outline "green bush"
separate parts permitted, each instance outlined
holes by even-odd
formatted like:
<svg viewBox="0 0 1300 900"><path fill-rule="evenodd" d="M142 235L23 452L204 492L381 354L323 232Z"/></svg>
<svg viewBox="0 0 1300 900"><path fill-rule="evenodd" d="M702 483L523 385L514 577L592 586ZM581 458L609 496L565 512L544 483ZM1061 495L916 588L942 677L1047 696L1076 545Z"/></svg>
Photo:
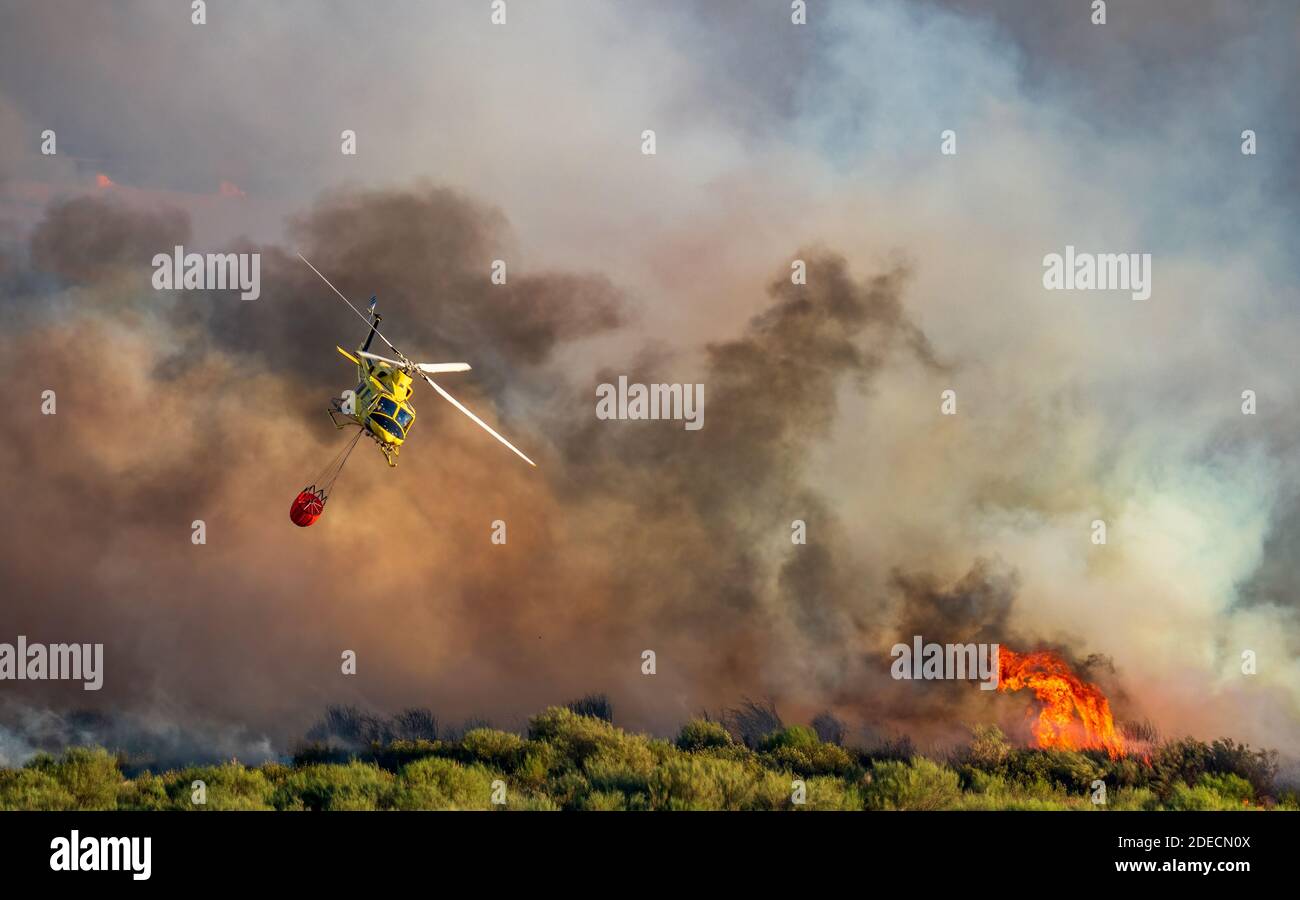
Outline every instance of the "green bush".
<svg viewBox="0 0 1300 900"><path fill-rule="evenodd" d="M278 810L372 810L393 808L395 781L394 775L372 764L354 761L346 764L314 764L293 770L278 783L271 797L271 805Z"/></svg>
<svg viewBox="0 0 1300 900"><path fill-rule="evenodd" d="M864 806L864 797L858 786L836 777L823 776L806 779L806 796L804 805L794 808L812 810L833 810L842 811L861 810Z"/></svg>
<svg viewBox="0 0 1300 900"><path fill-rule="evenodd" d="M1255 801L1255 790L1250 781L1243 777L1235 774L1223 774L1219 775L1207 773L1199 779L1199 784L1216 792L1219 796L1240 806L1245 806Z"/></svg>
<svg viewBox="0 0 1300 900"><path fill-rule="evenodd" d="M167 794L166 783L162 777L146 771L139 774L133 779L123 782L118 793L117 808L120 810L161 810L170 808L171 801Z"/></svg>
<svg viewBox="0 0 1300 900"><path fill-rule="evenodd" d="M616 791L626 794L647 792L650 779L659 761L646 743L629 741L615 747L606 747L586 759L583 764L583 771L592 788L597 791Z"/></svg>
<svg viewBox="0 0 1300 900"><path fill-rule="evenodd" d="M74 747L68 749L58 758L42 753L27 763L27 769L47 775L60 785L73 799L76 809L89 810L109 810L117 808L117 799L123 780L116 757L101 748Z"/></svg>
<svg viewBox="0 0 1300 900"><path fill-rule="evenodd" d="M966 757L970 764L986 771L998 770L1005 765L1011 756L1012 750L1003 733L996 725L977 726L973 731L972 738L966 752Z"/></svg>
<svg viewBox="0 0 1300 900"><path fill-rule="evenodd" d="M168 773L164 780L166 793L170 802L169 808L185 810L271 810L272 784L261 769L250 769L232 761L219 766L193 767ZM205 793L204 804L194 803L194 781L203 781Z"/></svg>
<svg viewBox="0 0 1300 900"><path fill-rule="evenodd" d="M817 747L821 743L813 729L800 725L793 725L774 732L765 738L760 744L760 749L770 752L780 748L791 748L804 750Z"/></svg>
<svg viewBox="0 0 1300 900"><path fill-rule="evenodd" d="M1178 782L1174 784L1165 804L1167 808L1178 810L1236 810L1247 809L1254 796L1253 788L1246 779L1234 774L1217 775L1206 773L1201 775L1194 787Z"/></svg>
<svg viewBox="0 0 1300 900"><path fill-rule="evenodd" d="M958 774L950 768L921 757L915 757L908 763L887 760L873 763L870 780L866 793L867 808L881 810L933 810L953 808L961 796Z"/></svg>
<svg viewBox="0 0 1300 900"><path fill-rule="evenodd" d="M386 745L372 747L370 751L362 754L362 761L371 762L388 771L396 772L409 763L434 756L452 757L460 752L455 746L439 740L429 740L425 739L407 740L395 740ZM296 766L305 764L300 759L302 751L295 759ZM346 758L337 761L346 762Z"/></svg>
<svg viewBox="0 0 1300 900"><path fill-rule="evenodd" d="M1161 809L1160 801L1156 794L1149 788L1138 788L1122 787L1109 793L1107 808L1119 811L1151 811Z"/></svg>
<svg viewBox="0 0 1300 900"><path fill-rule="evenodd" d="M819 743L811 746L780 746L765 755L764 762L775 768L789 771L803 776L830 775L856 780L861 776L862 770L855 757L837 745Z"/></svg>
<svg viewBox="0 0 1300 900"><path fill-rule="evenodd" d="M580 767L587 757L592 756L603 749L618 748L633 740L620 729L599 718L579 715L566 708L552 707L530 721L529 740L549 742L573 767Z"/></svg>
<svg viewBox="0 0 1300 900"><path fill-rule="evenodd" d="M649 780L648 791L651 809L664 810L736 810L752 808L755 792L754 775L742 764L726 760L690 755L684 755L667 760L653 772Z"/></svg>
<svg viewBox="0 0 1300 900"><path fill-rule="evenodd" d="M1215 773L1236 775L1249 782L1257 795L1267 794L1272 790L1278 769L1278 755L1276 751L1252 750L1246 745L1237 743L1225 738L1219 738L1210 745L1208 766Z"/></svg>
<svg viewBox="0 0 1300 900"><path fill-rule="evenodd" d="M515 770L523 759L528 744L516 734L485 728L468 731L459 743L467 762L479 762L509 772Z"/></svg>
<svg viewBox="0 0 1300 900"><path fill-rule="evenodd" d="M507 799L506 809L517 811L549 812L558 811L562 808L549 797L544 795L525 792L517 792L512 790Z"/></svg>
<svg viewBox="0 0 1300 900"><path fill-rule="evenodd" d="M1104 778L1105 768L1101 763L1079 751L1030 749L1012 752L1008 757L1005 768L1011 778L1026 785L1041 781L1056 785L1071 793L1089 790L1093 781Z"/></svg>
<svg viewBox="0 0 1300 900"><path fill-rule="evenodd" d="M554 747L548 743L529 743L520 763L514 773L515 779L530 789L539 790L545 785L547 779L552 773L557 772L566 761Z"/></svg>
<svg viewBox="0 0 1300 900"><path fill-rule="evenodd" d="M733 742L730 734L721 723L697 718L687 722L681 729L675 743L680 750L689 752L730 746Z"/></svg>
<svg viewBox="0 0 1300 900"><path fill-rule="evenodd" d="M583 801L591 790L591 785L581 773L571 770L567 770L547 779L544 790L547 795L558 805L564 809L575 809L580 808Z"/></svg>
<svg viewBox="0 0 1300 900"><path fill-rule="evenodd" d="M464 766L451 760L431 757L407 765L401 770L393 804L400 809L421 810L492 809L492 782L502 777L479 765Z"/></svg>
<svg viewBox="0 0 1300 900"><path fill-rule="evenodd" d="M0 773L0 810L22 810L45 811L75 810L80 808L77 798L52 775L38 769L25 768L16 770L5 770Z"/></svg>
<svg viewBox="0 0 1300 900"><path fill-rule="evenodd" d="M453 742L418 736L433 733L431 716L412 716L403 739L377 738L365 752L345 751L319 744L302 746L292 765L270 763L252 769L235 762L123 777L119 759L101 748L70 748L59 755L39 754L19 769L0 769L0 809L248 810L493 809L493 782L506 783L505 810L974 810L1189 810L1300 809L1295 789L1274 790L1276 755L1222 739L1209 744L1190 738L1162 743L1145 755L1112 759L1100 751L1015 749L996 726L979 726L949 766L917 755L902 737L868 750L846 750L805 726L783 726L771 704L750 703L734 714L748 742L737 741L720 723L699 717L685 723L673 742L622 731L603 718L551 707L530 721L528 736L475 726ZM1092 804L1092 784L1100 778L1108 788L1108 803ZM205 782L206 803L192 803L193 782ZM806 786L802 804L793 803L796 779ZM827 734L843 734L836 722L822 722Z"/></svg>
<svg viewBox="0 0 1300 900"><path fill-rule="evenodd" d="M626 809L626 796L620 791L601 791L597 790L590 793L583 799L581 808L588 811L616 811Z"/></svg>
<svg viewBox="0 0 1300 900"><path fill-rule="evenodd" d="M1179 740L1169 741L1156 748L1151 756L1151 779L1158 795L1167 800L1178 785L1191 786L1196 784L1209 765L1211 754L1209 746L1192 738L1186 738Z"/></svg>

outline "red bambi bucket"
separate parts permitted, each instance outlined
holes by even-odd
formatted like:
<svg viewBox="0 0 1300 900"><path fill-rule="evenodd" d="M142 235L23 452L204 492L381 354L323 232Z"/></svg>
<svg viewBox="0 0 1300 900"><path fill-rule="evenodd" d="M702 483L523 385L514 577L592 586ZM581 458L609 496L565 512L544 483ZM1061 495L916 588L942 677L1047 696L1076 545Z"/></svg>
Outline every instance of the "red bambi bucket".
<svg viewBox="0 0 1300 900"><path fill-rule="evenodd" d="M296 498L291 507L289 516L292 522L299 527L307 527L315 523L322 513L325 501L324 495L313 490L311 486L303 490Z"/></svg>

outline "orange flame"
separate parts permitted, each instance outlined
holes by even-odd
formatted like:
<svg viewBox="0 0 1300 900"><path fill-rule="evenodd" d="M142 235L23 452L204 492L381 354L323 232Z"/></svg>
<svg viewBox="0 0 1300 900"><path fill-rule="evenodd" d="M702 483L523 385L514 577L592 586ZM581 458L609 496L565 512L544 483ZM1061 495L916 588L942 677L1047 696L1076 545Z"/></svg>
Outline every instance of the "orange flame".
<svg viewBox="0 0 1300 900"><path fill-rule="evenodd" d="M101 173L97 173L96 180L97 187L104 188L116 186L114 182L105 174Z"/></svg>
<svg viewBox="0 0 1300 900"><path fill-rule="evenodd" d="M1001 647L999 651L999 690L1007 693L1028 687L1043 704L1032 730L1039 747L1063 749L1105 749L1112 759L1125 754L1124 740L1117 732L1107 699L1096 685L1081 681L1059 655L1046 650L1023 654Z"/></svg>

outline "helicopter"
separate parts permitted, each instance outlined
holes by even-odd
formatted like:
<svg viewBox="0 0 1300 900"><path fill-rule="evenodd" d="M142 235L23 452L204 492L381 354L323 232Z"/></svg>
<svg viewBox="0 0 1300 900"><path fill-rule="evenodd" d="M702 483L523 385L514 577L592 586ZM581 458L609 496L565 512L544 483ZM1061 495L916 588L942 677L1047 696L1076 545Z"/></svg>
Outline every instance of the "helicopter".
<svg viewBox="0 0 1300 900"><path fill-rule="evenodd" d="M366 316L299 252L298 256L357 315L368 323L369 331L363 344L352 353L337 344L335 349L357 368L357 386L332 399L327 411L337 430L357 426L358 433L318 478L299 494L291 508L290 519L301 528L313 524L321 515L333 483L352 450L363 435L371 438L382 453L389 467L396 467L400 450L415 421L416 412L411 402L415 378L422 378L442 397L531 466L536 463L434 381L429 375L471 371L471 366L464 362L438 363L417 363L401 352L379 329L382 317L377 310L377 296L371 296ZM371 352L371 346L376 336L387 345L395 359Z"/></svg>

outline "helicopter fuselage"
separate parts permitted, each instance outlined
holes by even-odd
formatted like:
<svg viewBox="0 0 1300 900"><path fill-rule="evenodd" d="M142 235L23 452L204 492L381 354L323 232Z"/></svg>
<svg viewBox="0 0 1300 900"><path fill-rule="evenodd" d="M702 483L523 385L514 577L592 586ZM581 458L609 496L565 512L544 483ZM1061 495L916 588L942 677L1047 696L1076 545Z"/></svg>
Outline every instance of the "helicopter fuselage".
<svg viewBox="0 0 1300 900"><path fill-rule="evenodd" d="M380 363L374 363L337 347L338 351L357 366L358 382L350 398L346 395L336 400L330 412L337 427L344 427L349 419L364 429L376 442L390 466L395 466L399 449L413 425L415 412L410 400L413 393L412 378L405 372ZM341 425L336 414L347 417Z"/></svg>

